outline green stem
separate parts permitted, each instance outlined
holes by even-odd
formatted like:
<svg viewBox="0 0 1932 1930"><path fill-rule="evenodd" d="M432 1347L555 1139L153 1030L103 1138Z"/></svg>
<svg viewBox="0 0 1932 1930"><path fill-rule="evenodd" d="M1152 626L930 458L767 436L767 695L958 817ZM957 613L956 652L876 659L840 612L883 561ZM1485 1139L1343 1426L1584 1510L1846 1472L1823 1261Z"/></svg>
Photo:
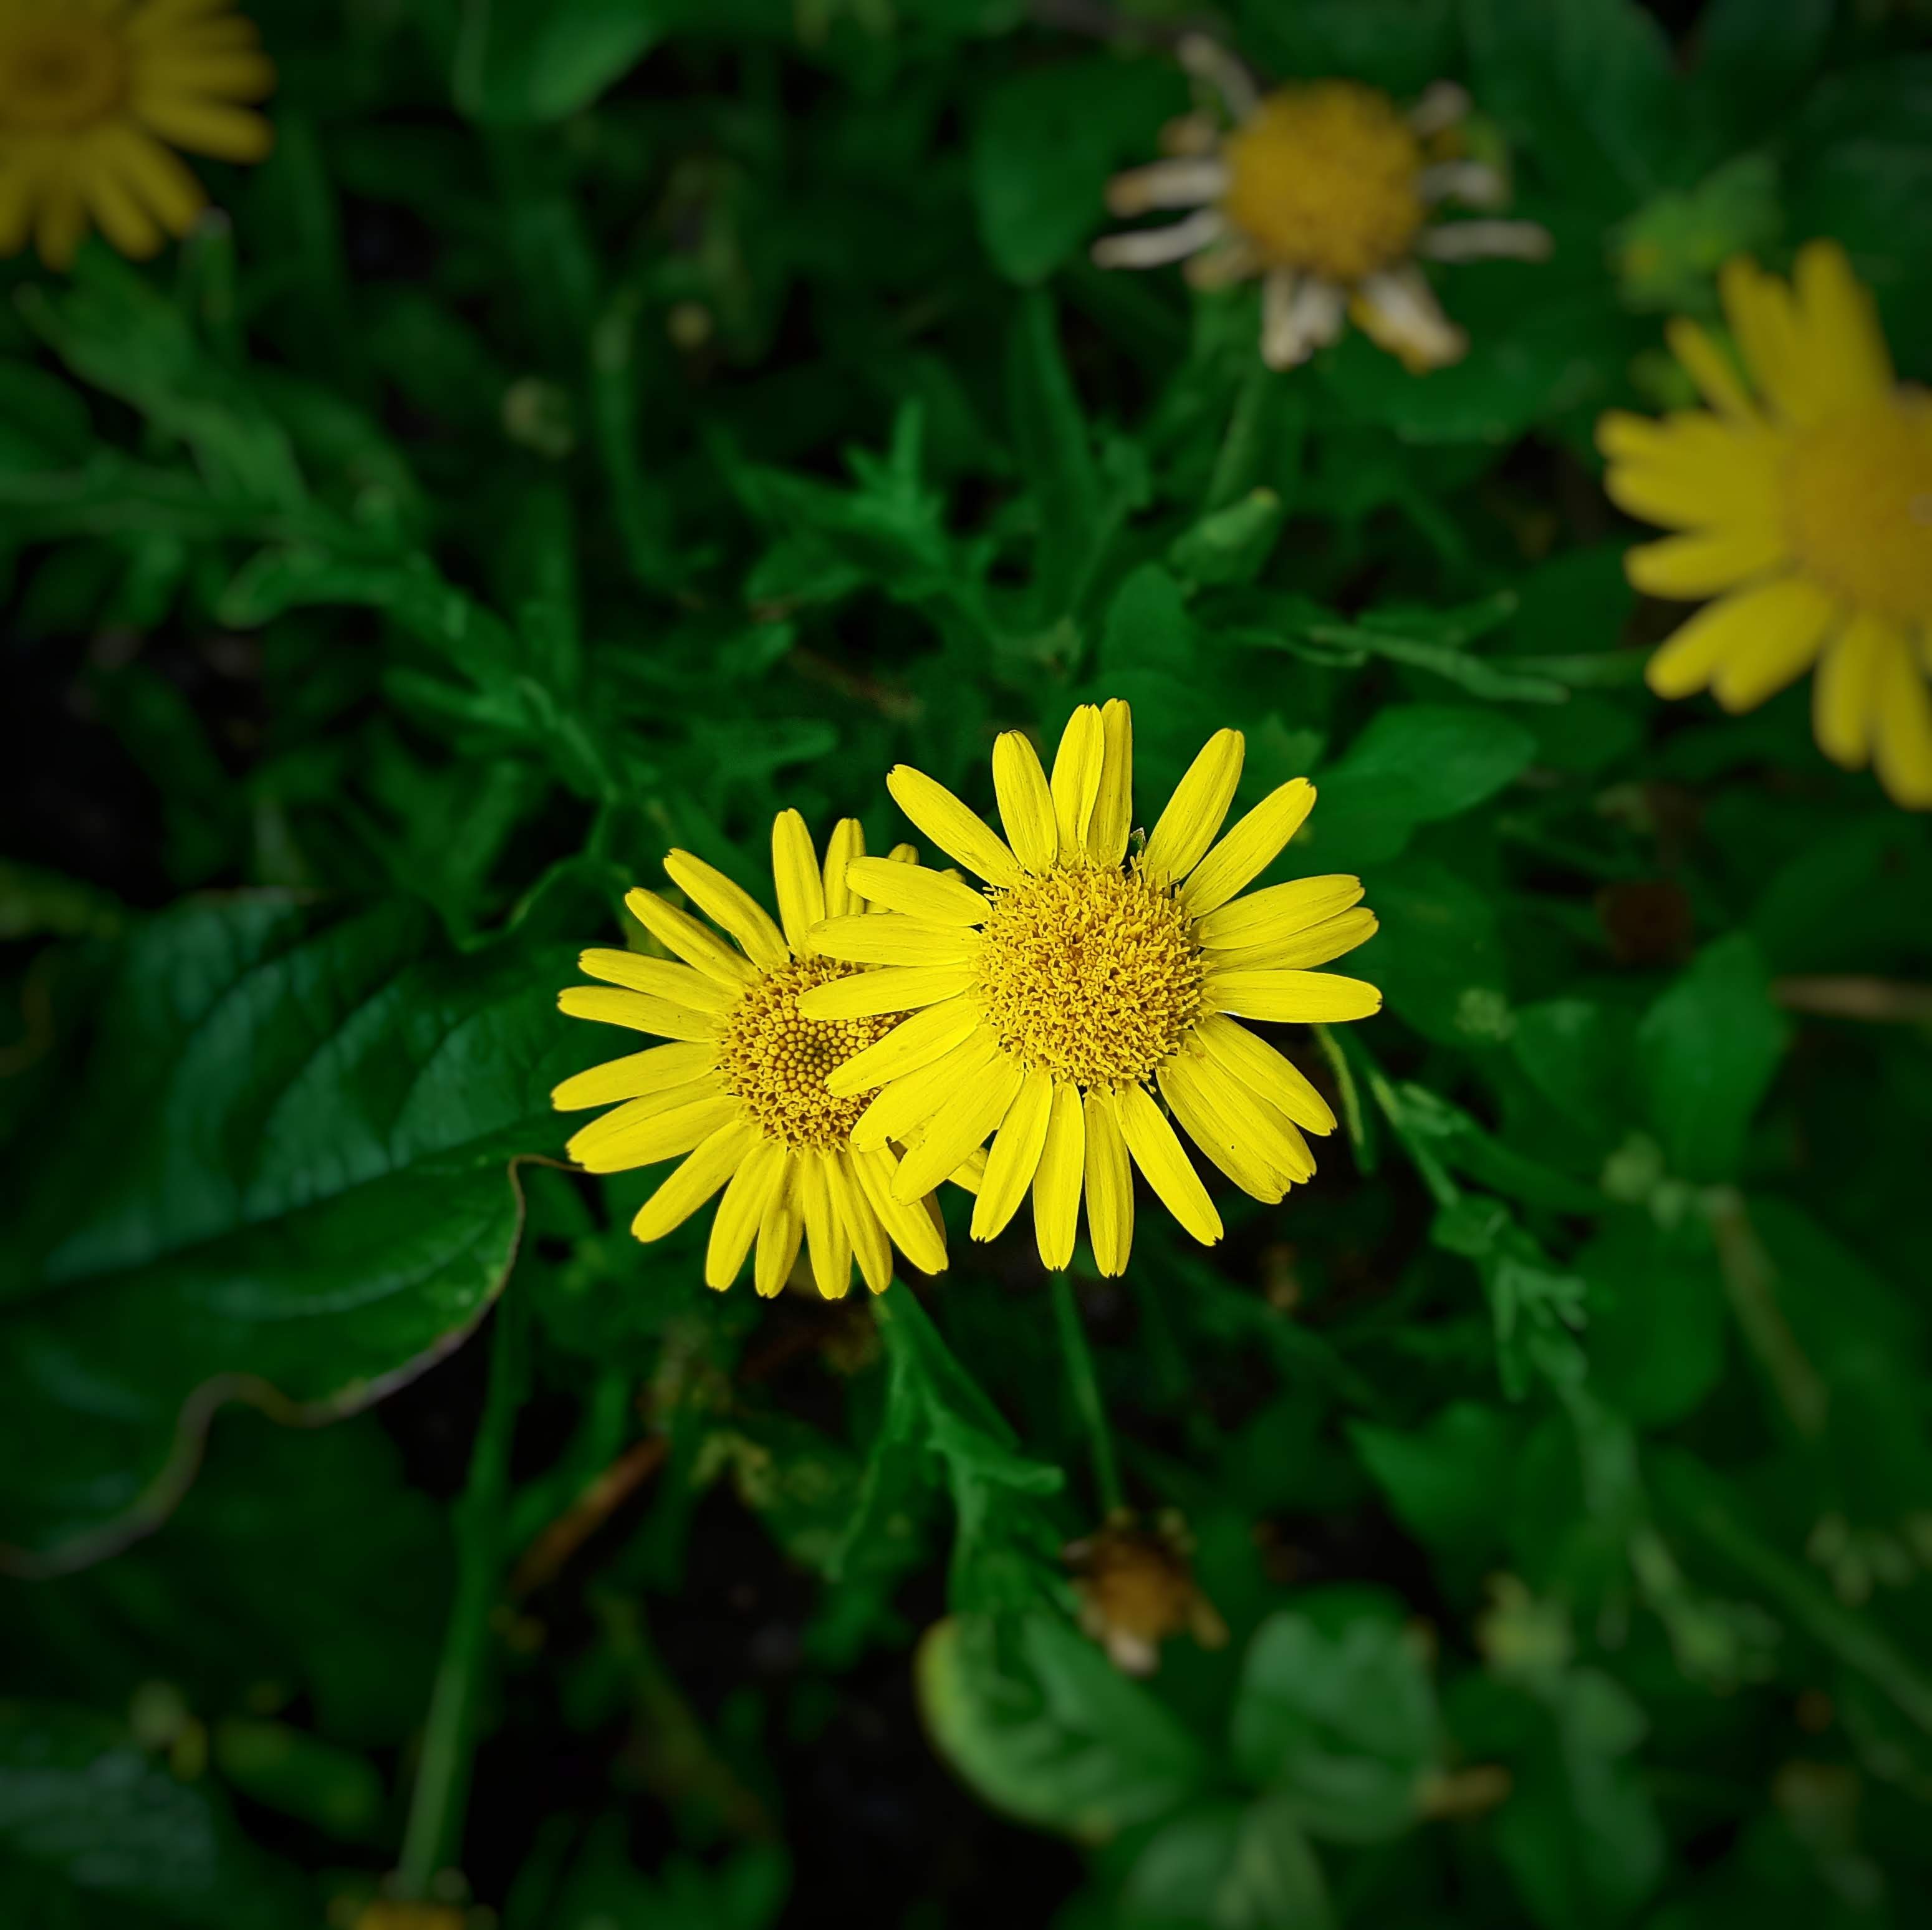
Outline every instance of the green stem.
<svg viewBox="0 0 1932 1930"><path fill-rule="evenodd" d="M1124 1509L1124 1499L1113 1444L1094 1363L1068 1274L1056 1270L1051 1277L1054 1310L1074 1398L1088 1436L1096 1484L1104 1514L1110 1514Z"/></svg>
<svg viewBox="0 0 1932 1930"><path fill-rule="evenodd" d="M460 1845L471 1771L476 1710L486 1652L489 1617L500 1595L505 1550L504 1529L511 1441L525 1377L525 1318L520 1297L506 1291L497 1303L485 1406L472 1450L466 1487L454 1512L458 1568L455 1592L432 1694L395 1883L400 1898L414 1901L428 1898L434 1878L452 1860Z"/></svg>

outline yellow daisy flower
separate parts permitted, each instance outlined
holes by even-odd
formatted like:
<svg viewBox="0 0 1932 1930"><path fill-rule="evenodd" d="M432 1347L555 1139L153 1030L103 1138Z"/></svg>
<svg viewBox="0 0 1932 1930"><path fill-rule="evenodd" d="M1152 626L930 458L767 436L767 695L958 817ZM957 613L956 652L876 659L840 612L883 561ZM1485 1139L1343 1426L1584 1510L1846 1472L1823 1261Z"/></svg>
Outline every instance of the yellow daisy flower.
<svg viewBox="0 0 1932 1930"><path fill-rule="evenodd" d="M184 236L206 200L200 182L164 143L218 159L248 163L262 160L273 143L269 123L243 104L262 101L273 90L275 74L250 20L230 11L230 0L0 0L0 257L20 252L31 236L49 268L68 268L92 220L122 254L143 259L158 251L165 233Z"/></svg>
<svg viewBox="0 0 1932 1930"><path fill-rule="evenodd" d="M1648 682L1660 697L1679 698L1706 688L1732 712L1752 709L1816 665L1813 728L1825 755L1849 769L1870 763L1894 800L1913 809L1932 803L1932 395L1898 383L1874 307L1836 242L1815 240L1800 251L1790 285L1741 257L1726 264L1719 281L1725 312L1753 386L1748 389L1705 330L1687 319L1670 325L1670 346L1711 407L1654 420L1613 411L1598 425L1609 495L1629 513L1683 533L1630 551L1626 569L1634 587L1662 597L1717 599L1679 629L1649 661Z"/></svg>
<svg viewBox="0 0 1932 1930"><path fill-rule="evenodd" d="M1466 158L1430 159L1425 145L1454 128L1470 106L1465 91L1438 83L1406 116L1380 91L1344 79L1294 83L1262 95L1242 65L1208 38L1186 36L1178 49L1184 63L1217 88L1235 126L1225 133L1205 116L1187 116L1165 131L1172 158L1118 176L1108 187L1108 207L1118 215L1192 206L1198 211L1170 227L1107 237L1095 245L1092 258L1102 267L1148 267L1189 257L1186 273L1194 286L1208 289L1258 276L1263 281L1262 357L1270 368L1288 369L1338 338L1348 317L1416 374L1460 360L1468 337L1444 317L1417 258L1451 263L1496 256L1540 260L1550 251L1549 233L1534 223L1478 219L1429 226L1432 207L1448 200L1492 209L1506 197L1506 183L1495 168Z"/></svg>
<svg viewBox="0 0 1932 1930"><path fill-rule="evenodd" d="M884 968L807 992L800 1008L812 1018L860 1023L890 1013L912 1013L831 1076L830 1091L847 1097L879 1088L851 1130L856 1148L905 1144L896 1190L904 1201L960 1172L989 1133L996 1133L977 1182L973 1235L990 1240L1008 1223L1030 1186L1039 1249L1050 1269L1070 1264L1083 1186L1095 1259L1106 1274L1125 1269L1134 1221L1130 1158L1180 1224L1204 1244L1221 1237L1221 1220L1150 1085L1213 1163L1251 1195L1274 1202L1315 1170L1303 1131L1330 1132L1334 1115L1304 1075L1238 1019L1288 1022L1354 1020L1378 1010L1380 994L1364 982L1309 970L1363 943L1377 927L1354 876L1307 878L1238 897L1302 825L1316 798L1306 779L1283 784L1214 842L1238 784L1245 748L1240 732L1220 731L1195 760L1143 847L1130 856L1132 734L1129 706L1118 701L1076 710L1060 740L1050 782L1027 738L1010 731L994 746L993 776L1006 839L931 777L902 765L887 777L894 799L934 843L986 882L983 891L931 869L855 860L850 886L897 916L830 918L812 935L824 955Z"/></svg>
<svg viewBox="0 0 1932 1930"><path fill-rule="evenodd" d="M586 950L580 967L603 985L566 988L558 1001L564 1013L656 1035L671 1042L594 1067L563 1082L552 1095L558 1109L614 1106L570 1139L568 1152L586 1171L611 1173L683 1157L632 1221L633 1235L650 1242L676 1228L722 1187L706 1254L705 1280L715 1289L730 1286L755 1241L754 1285L763 1296L779 1292L806 1243L815 1282L827 1298L846 1292L855 1256L868 1288L883 1292L892 1277L890 1240L922 1272L945 1269L944 1232L928 1199L898 1190L899 1160L885 1144L854 1150L850 1130L872 1096L864 1086L835 1097L825 1082L896 1022L889 1007L856 1018L820 1019L800 1012L802 993L860 974L822 953L809 935L819 921L864 912L866 902L845 884L848 864L865 851L861 827L849 818L835 827L822 870L802 817L788 809L774 822L772 863L782 929L739 886L690 853L674 849L664 861L670 879L740 948L735 951L698 920L650 891L634 889L625 901L640 923L682 963L612 948ZM913 851L901 846L882 868L910 872Z"/></svg>

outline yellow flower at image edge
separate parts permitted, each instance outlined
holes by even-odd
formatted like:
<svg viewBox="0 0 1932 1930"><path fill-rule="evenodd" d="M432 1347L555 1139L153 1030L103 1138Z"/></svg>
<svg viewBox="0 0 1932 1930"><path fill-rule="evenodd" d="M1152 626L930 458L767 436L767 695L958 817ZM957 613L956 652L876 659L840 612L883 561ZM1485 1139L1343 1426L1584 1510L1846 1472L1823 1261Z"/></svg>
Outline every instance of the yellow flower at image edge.
<svg viewBox="0 0 1932 1930"><path fill-rule="evenodd" d="M625 902L641 924L679 962L612 948L586 950L580 968L604 985L567 988L558 1001L566 1014L628 1028L671 1041L577 1074L552 1094L558 1109L614 1106L569 1141L569 1155L589 1171L607 1174L682 1157L635 1217L631 1231L645 1242L669 1233L723 1188L709 1241L704 1278L715 1289L730 1286L755 1241L754 1282L760 1295L779 1292L806 1243L816 1283L828 1298L847 1292L854 1257L869 1288L881 1292L892 1275L889 1240L923 1272L944 1270L944 1239L927 1201L898 1194L898 1161L889 1147L854 1151L850 1131L870 1095L830 1092L826 1081L893 1022L886 1014L825 1020L801 1013L801 995L857 974L820 952L808 935L820 920L865 911L844 881L849 863L865 849L856 820L836 827L822 871L802 817L788 810L773 825L773 869L783 929L742 889L692 854L674 850L664 862L672 882L737 944L736 950L698 920L647 890L632 890ZM908 847L886 866L910 869Z"/></svg>
<svg viewBox="0 0 1932 1930"><path fill-rule="evenodd" d="M1682 533L1632 550L1626 563L1633 586L1658 596L1714 600L1678 629L1651 659L1648 680L1658 695L1676 699L1708 687L1726 710L1749 710L1814 667L1814 729L1821 749L1847 769L1870 764L1897 803L1932 809L1932 395L1898 383L1873 304L1836 243L1815 241L1801 251L1790 285L1740 257L1726 264L1720 284L1727 321L1751 380L1748 389L1707 332L1688 320L1671 324L1670 347L1710 406L1655 420L1612 412L1598 426L1608 493L1628 512Z"/></svg>
<svg viewBox="0 0 1932 1930"><path fill-rule="evenodd" d="M852 1128L855 1148L904 1144L897 1190L908 1199L956 1174L992 1133L971 1230L987 1240L1005 1226L1031 1188L1039 1250L1048 1268L1069 1265L1083 1191L1095 1257L1104 1274L1124 1271L1132 1239L1132 1162L1179 1223L1204 1244L1220 1238L1220 1216L1169 1122L1168 1112L1228 1178L1258 1199L1275 1202L1315 1170L1304 1131L1330 1132L1335 1117L1305 1076L1239 1020L1339 1022L1368 1016L1381 998L1366 983L1310 970L1364 942L1376 928L1353 876L1308 878L1239 896L1296 833L1315 800L1305 779L1282 785L1215 842L1241 775L1244 740L1231 729L1216 734L1183 779L1141 852L1128 855L1132 818L1131 719L1126 704L1077 710L1062 737L1050 782L1027 739L1010 731L996 742L993 771L1005 840L942 785L903 765L887 779L894 799L934 843L987 882L984 890L923 868L861 860L850 867L851 887L896 916L830 918L813 936L825 955L884 968L808 992L800 1010L828 1021L913 1013L832 1076L835 1094L880 1088Z"/></svg>
<svg viewBox="0 0 1932 1930"><path fill-rule="evenodd" d="M237 163L260 161L273 144L270 124L248 107L272 92L275 75L250 20L231 11L228 0L0 0L0 257L18 253L32 238L50 268L68 267L92 221L121 253L139 259L156 253L166 234L184 236L206 201L202 186L170 146Z"/></svg>
<svg viewBox="0 0 1932 1930"><path fill-rule="evenodd" d="M1486 220L1431 223L1435 207L1450 200L1492 209L1504 199L1508 185L1495 168L1462 158L1430 160L1425 143L1450 134L1470 104L1460 87L1438 83L1406 116L1380 91L1349 80L1295 83L1262 95L1240 63L1205 35L1190 35L1179 46L1183 62L1217 88L1234 125L1225 132L1202 114L1184 117L1166 131L1173 157L1120 175L1109 185L1108 206L1120 216L1193 206L1198 211L1168 227L1106 237L1094 247L1094 260L1102 267L1150 267L1186 257L1189 280L1206 289L1258 276L1263 283L1262 356L1270 366L1286 370L1338 338L1348 318L1417 374L1454 362L1467 350L1466 335L1445 318L1417 259L1456 263L1496 256L1540 260L1550 252L1548 233L1533 223Z"/></svg>

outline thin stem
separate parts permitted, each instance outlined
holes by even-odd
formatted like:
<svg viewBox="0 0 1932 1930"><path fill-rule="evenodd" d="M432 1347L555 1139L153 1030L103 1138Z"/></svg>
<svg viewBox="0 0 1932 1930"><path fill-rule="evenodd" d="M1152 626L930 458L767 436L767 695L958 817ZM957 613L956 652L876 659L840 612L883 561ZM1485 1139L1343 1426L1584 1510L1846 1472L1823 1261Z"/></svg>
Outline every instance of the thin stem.
<svg viewBox="0 0 1932 1930"><path fill-rule="evenodd" d="M1105 1514L1124 1511L1125 1504L1114 1450L1094 1364L1068 1274L1056 1270L1050 1277L1054 1310L1075 1402L1088 1435L1096 1485Z"/></svg>
<svg viewBox="0 0 1932 1930"><path fill-rule="evenodd" d="M489 1616L500 1597L504 1557L504 1532L511 1439L526 1375L525 1319L520 1297L506 1291L496 1311L488 1392L464 1492L454 1514L458 1566L455 1592L432 1694L396 1880L397 1891L404 1901L428 1898L434 1879L455 1853L460 1842L473 1753L475 1714L483 1668Z"/></svg>

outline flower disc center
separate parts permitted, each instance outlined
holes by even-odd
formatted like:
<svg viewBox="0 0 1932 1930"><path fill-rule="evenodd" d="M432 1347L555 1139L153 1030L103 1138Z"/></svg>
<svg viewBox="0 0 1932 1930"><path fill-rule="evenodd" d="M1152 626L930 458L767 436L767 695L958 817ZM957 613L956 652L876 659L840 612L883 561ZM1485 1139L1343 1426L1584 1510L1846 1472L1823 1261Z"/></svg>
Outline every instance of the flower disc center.
<svg viewBox="0 0 1932 1930"><path fill-rule="evenodd" d="M1175 1049L1201 1007L1202 965L1190 921L1169 891L1118 869L1062 869L1045 872L992 895L992 908L982 929L980 992L1002 1048L1030 1070L1043 1070L1087 1087L1112 1087L1145 1080Z"/></svg>
<svg viewBox="0 0 1932 1930"><path fill-rule="evenodd" d="M123 102L127 77L124 56L119 39L106 24L93 20L40 21L0 29L0 130L14 132L71 132L109 118Z"/></svg>
<svg viewBox="0 0 1932 1930"><path fill-rule="evenodd" d="M1220 206L1228 221L1245 233L1270 265L1301 269L1348 286L1405 257L1426 215L1416 186L1424 161L1417 137L1384 95L1358 83L1333 80L1285 87L1269 94L1249 119L1227 137L1222 150L1230 179Z"/></svg>
<svg viewBox="0 0 1932 1930"><path fill-rule="evenodd" d="M834 1070L890 1031L904 1015L897 1014L823 1022L805 1017L796 1009L800 995L818 986L853 974L854 966L814 957L795 962L764 974L752 983L722 1027L718 1059L720 1081L765 1134L795 1149L834 1150L846 1143L852 1127L872 1097L870 1091L841 1098L825 1091L825 1080Z"/></svg>
<svg viewBox="0 0 1932 1930"><path fill-rule="evenodd" d="M1814 575L1855 606L1909 626L1932 620L1932 398L1908 393L1859 412L1829 419L1802 433L1791 454L1786 485L1788 530L1794 553Z"/></svg>

